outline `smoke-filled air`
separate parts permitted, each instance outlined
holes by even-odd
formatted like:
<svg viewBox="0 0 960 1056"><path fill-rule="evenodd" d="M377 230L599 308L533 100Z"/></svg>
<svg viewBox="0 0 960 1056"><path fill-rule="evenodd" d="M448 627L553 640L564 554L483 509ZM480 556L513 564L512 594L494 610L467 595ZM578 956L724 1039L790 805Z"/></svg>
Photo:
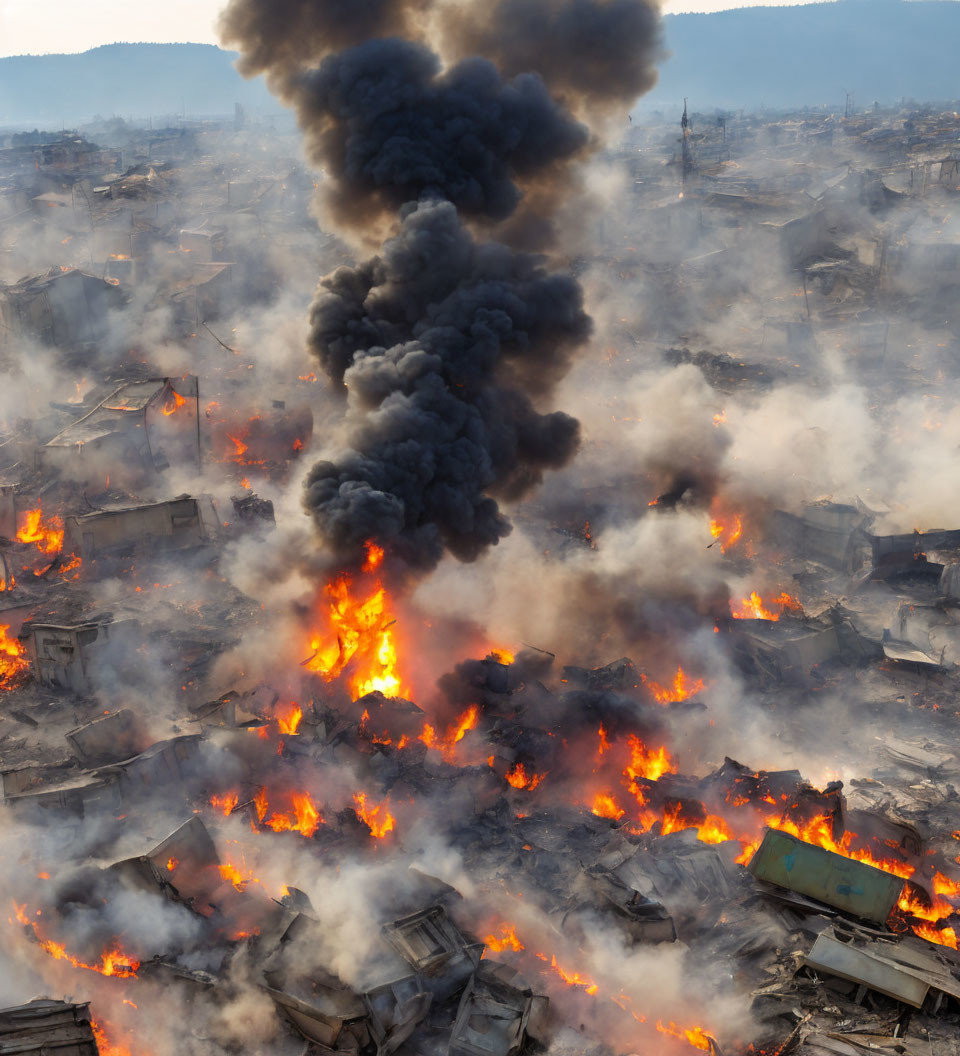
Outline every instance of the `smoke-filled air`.
<svg viewBox="0 0 960 1056"><path fill-rule="evenodd" d="M244 78L263 78L281 111L97 117L76 130L0 129L0 1053L69 1056L576 1056L954 1056L960 1020L960 750L957 746L960 649L960 216L959 104L844 105L785 112L720 110L709 100L646 101L672 48L657 0L229 0L218 27Z"/></svg>

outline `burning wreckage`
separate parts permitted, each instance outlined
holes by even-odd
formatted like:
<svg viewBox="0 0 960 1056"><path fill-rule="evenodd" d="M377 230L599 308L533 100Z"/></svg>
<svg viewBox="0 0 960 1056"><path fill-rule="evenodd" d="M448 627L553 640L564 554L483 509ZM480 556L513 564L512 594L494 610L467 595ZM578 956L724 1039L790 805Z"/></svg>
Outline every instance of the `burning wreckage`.
<svg viewBox="0 0 960 1056"><path fill-rule="evenodd" d="M288 247L309 222L301 177L253 172L247 140L228 148L213 130L123 143L116 155L82 151L74 186L18 155L13 190L34 204L30 230L81 237L70 206L97 164L111 164L87 196L104 278L64 265L6 287L0 300L13 397L0 400L0 767L5 817L0 883L9 927L0 954L0 1052L125 1056L257 1052L504 1056L525 1053L949 1054L955 1049L960 999L956 714L960 512L860 462L850 474L823 470L821 436L858 446L837 420L870 431L848 377L841 402L835 348L890 401L953 381L942 317L933 323L917 215L943 208L957 188L919 179L943 137L934 117L910 116L902 153L857 173L831 153L835 134L875 152L874 115L825 129L823 117L724 122L721 146L685 114L675 158L642 127L603 157L635 175L635 200L615 235L603 216L590 272L605 368L573 354L592 337L581 288L562 268L575 167L587 165L597 128L650 87L660 46L655 4L550 4L551 48L543 52L541 0L435 11L429 37L417 5L373 4L348 17L336 4L231 0L222 25L247 74L262 73L297 114L320 194L344 240L384 246L359 265L335 239L313 250L337 264L310 300L226 298L225 275L251 291L263 277L244 245ZM310 370L250 320L309 314ZM210 170L228 181L217 207L193 186ZM615 287L641 273L641 310L624 308ZM738 330L696 321L725 305ZM590 430L546 406L565 397ZM149 335L122 354L105 351L137 330ZM900 443L915 405L908 399L893 434ZM302 530L299 492L320 540ZM797 419L782 443L770 422Z"/></svg>

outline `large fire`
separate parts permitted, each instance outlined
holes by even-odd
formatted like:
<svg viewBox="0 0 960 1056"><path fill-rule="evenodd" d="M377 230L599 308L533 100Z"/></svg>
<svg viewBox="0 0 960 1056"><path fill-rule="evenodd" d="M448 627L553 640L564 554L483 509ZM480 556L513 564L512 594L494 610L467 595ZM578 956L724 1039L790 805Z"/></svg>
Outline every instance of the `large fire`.
<svg viewBox="0 0 960 1056"><path fill-rule="evenodd" d="M407 691L399 671L391 599L380 578L374 575L383 561L384 551L369 541L363 569L367 583L365 591L355 593L354 578L346 573L339 574L325 587L327 631L310 640L311 657L302 665L331 682L347 671L349 688L354 700L376 690L389 697L403 696Z"/></svg>
<svg viewBox="0 0 960 1056"><path fill-rule="evenodd" d="M0 689L8 689L22 680L29 669L29 663L26 658L24 645L15 637L10 636L10 624L0 624Z"/></svg>
<svg viewBox="0 0 960 1056"><path fill-rule="evenodd" d="M266 790L261 787L254 799L254 806L259 823L277 832L294 831L307 838L312 837L324 820L308 792L292 792L289 797L293 809L280 812L275 810L270 813Z"/></svg>
<svg viewBox="0 0 960 1056"><path fill-rule="evenodd" d="M127 1045L111 1039L106 1028L95 1019L91 1019L90 1025L95 1039L99 1056L131 1056L131 1048Z"/></svg>
<svg viewBox="0 0 960 1056"><path fill-rule="evenodd" d="M736 619L755 619L773 621L778 621L784 612L789 611L802 613L802 607L797 599L785 592L781 592L766 603L758 591L752 591L749 596L741 599L739 603L730 602L732 615Z"/></svg>
<svg viewBox="0 0 960 1056"><path fill-rule="evenodd" d="M452 762L456 759L456 747L468 732L476 727L479 719L480 710L477 705L471 705L447 731L443 736L439 736L433 725L425 723L419 739L429 747L440 751L445 761Z"/></svg>
<svg viewBox="0 0 960 1056"><path fill-rule="evenodd" d="M366 824L374 838L380 839L384 837L395 828L396 819L389 811L389 799L377 805L369 801L365 792L359 792L354 795L354 808L359 818Z"/></svg>
<svg viewBox="0 0 960 1056"><path fill-rule="evenodd" d="M17 540L22 543L33 544L45 555L54 556L61 552L64 536L64 521L59 515L44 516L42 507L38 507L22 513L18 518Z"/></svg>

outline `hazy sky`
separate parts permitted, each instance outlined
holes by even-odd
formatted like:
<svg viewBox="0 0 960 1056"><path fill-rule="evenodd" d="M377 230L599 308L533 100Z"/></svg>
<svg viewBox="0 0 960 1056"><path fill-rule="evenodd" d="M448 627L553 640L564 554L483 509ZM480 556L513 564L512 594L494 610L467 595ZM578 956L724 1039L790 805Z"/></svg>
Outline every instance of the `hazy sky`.
<svg viewBox="0 0 960 1056"><path fill-rule="evenodd" d="M0 55L52 52L78 52L103 44L118 41L188 41L218 43L212 25L224 0L0 0ZM798 0L667 0L664 10L670 12L719 10L732 7L794 3Z"/></svg>

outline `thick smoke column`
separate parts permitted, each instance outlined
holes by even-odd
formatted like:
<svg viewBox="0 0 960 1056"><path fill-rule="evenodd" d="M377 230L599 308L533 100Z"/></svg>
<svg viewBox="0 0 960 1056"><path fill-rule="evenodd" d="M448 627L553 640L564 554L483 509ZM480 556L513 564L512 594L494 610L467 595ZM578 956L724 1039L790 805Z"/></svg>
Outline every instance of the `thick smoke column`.
<svg viewBox="0 0 960 1056"><path fill-rule="evenodd" d="M566 0L500 0L494 3L451 7L440 17L444 50L456 55L478 53L490 59L508 77L534 68L553 91L578 112L590 112L631 102L655 86L657 75L654 63L663 57L659 28L661 15L657 4L626 0Z"/></svg>
<svg viewBox="0 0 960 1056"><path fill-rule="evenodd" d="M659 8L649 0L504 1L488 9L460 3L268 3L264 0L233 0L222 19L225 41L240 44L244 73L266 72L272 88L295 107L312 160L324 170L331 208L339 223L369 235L399 212L398 227L379 255L356 267L339 269L323 280L311 313L311 347L334 386L348 392L349 448L310 472L304 501L324 539L346 560L359 555L364 540L375 539L415 568L432 568L447 549L461 560L473 560L511 530L496 501L516 499L570 458L578 446L578 423L563 412L543 413L534 402L545 398L591 330L575 280L548 272L542 260L501 243L481 241L462 224L488 227L528 210L515 232L546 228L566 186L569 163L584 157L592 144L588 129L575 116L629 104L656 79L651 62L659 52ZM459 60L444 66L424 41ZM556 39L556 53L543 58L541 48ZM477 49L496 59L469 57Z"/></svg>
<svg viewBox="0 0 960 1056"><path fill-rule="evenodd" d="M587 335L589 322L582 309L579 286L568 277L548 274L536 259L499 245L473 243L449 202L426 201L405 215L399 234L385 245L383 256L357 269L342 268L324 281L312 313L314 346L328 376L348 386L352 408L364 412L351 438L353 447L335 463L319 462L308 478L306 501L322 533L342 552L359 547L366 538L389 539L410 564L435 564L445 547L462 560L471 560L510 530L491 494L515 498L540 479L543 469L562 465L577 447L578 422L561 412L538 414L526 392L547 385L551 375L562 371L567 352Z"/></svg>

